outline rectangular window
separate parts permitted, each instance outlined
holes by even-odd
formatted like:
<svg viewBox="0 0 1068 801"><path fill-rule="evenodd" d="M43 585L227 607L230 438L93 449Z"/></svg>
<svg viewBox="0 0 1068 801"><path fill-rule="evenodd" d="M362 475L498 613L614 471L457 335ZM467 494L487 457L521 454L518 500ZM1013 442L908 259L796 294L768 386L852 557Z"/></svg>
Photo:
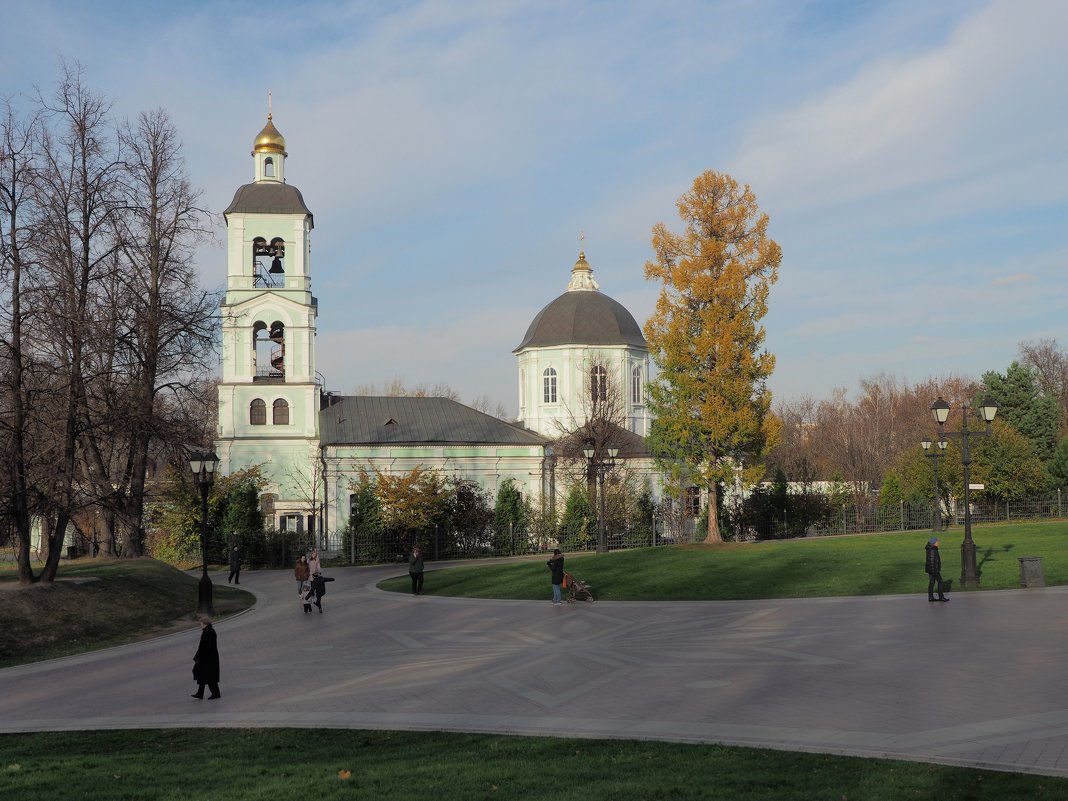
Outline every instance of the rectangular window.
<svg viewBox="0 0 1068 801"><path fill-rule="evenodd" d="M686 514L690 517L699 517L701 514L701 487L688 487L686 490Z"/></svg>
<svg viewBox="0 0 1068 801"><path fill-rule="evenodd" d="M548 368L543 375L543 403L557 403L557 376L556 371L552 368Z"/></svg>

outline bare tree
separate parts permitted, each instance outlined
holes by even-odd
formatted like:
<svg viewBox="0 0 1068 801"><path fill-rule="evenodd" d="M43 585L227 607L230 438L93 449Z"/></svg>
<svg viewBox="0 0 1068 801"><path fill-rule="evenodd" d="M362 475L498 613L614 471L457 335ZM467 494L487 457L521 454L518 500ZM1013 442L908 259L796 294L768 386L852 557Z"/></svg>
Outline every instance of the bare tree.
<svg viewBox="0 0 1068 801"><path fill-rule="evenodd" d="M605 469L604 482L618 483L626 468L627 459L632 457L636 444L641 439L626 429L627 412L624 394L604 359L593 357L584 366L585 386L578 409L567 408L567 417L555 423L557 437L553 450L556 463L561 466L566 478L584 480L592 509L596 508L598 469L595 464L615 462ZM618 459L609 460L609 449L618 449ZM590 447L593 451L592 461L586 457L584 451Z"/></svg>
<svg viewBox="0 0 1068 801"><path fill-rule="evenodd" d="M9 101L5 101L0 129L0 261L6 303L2 304L4 324L2 377L4 388L0 420L2 428L4 458L0 478L3 482L3 515L18 544L18 570L21 583L32 579L30 560L31 514L27 469L29 412L32 404L23 326L27 313L23 305L24 280L33 249L33 190L36 180L36 158L35 147L39 137L37 116L22 123Z"/></svg>
<svg viewBox="0 0 1068 801"><path fill-rule="evenodd" d="M88 474L109 477L109 485L115 488L115 510L122 530L123 556L138 556L143 554L145 485L152 443L167 440L174 428L162 413L160 394L181 397L189 395L197 370L211 351L216 297L200 289L192 276L193 245L207 233L205 212L198 206L199 192L192 189L187 177L176 130L162 108L140 114L136 126L125 124L119 134L125 157L121 178L122 214L117 217L118 261L114 291L101 313L111 312L115 337L112 347L101 351L111 356L111 373L101 372L108 387L118 375L123 391L104 396L118 401L112 407L121 414L103 414L105 438L90 435L84 438ZM107 458L107 443L122 442L122 453Z"/></svg>
<svg viewBox="0 0 1068 801"><path fill-rule="evenodd" d="M1020 359L1023 364L1035 370L1041 391L1057 399L1060 408L1059 437L1068 433L1068 351L1060 347L1055 338L1021 342L1019 346Z"/></svg>
<svg viewBox="0 0 1068 801"><path fill-rule="evenodd" d="M8 103L0 127L0 264L11 279L4 285L2 369L5 391L0 401L2 513L18 541L20 581L54 580L68 526L83 527L86 517L103 517L111 543L118 528L126 556L142 553L144 497L147 475L165 457L172 457L197 427L189 410L200 405L205 358L210 349L215 303L190 276L192 245L203 231L203 215L186 178L174 129L162 110L141 115L137 125L113 129L110 101L85 86L80 66L64 64L55 93L47 97L37 91L33 113L22 122ZM43 568L37 577L31 568L31 520L40 523ZM198 430L196 441L210 441L212 431Z"/></svg>
<svg viewBox="0 0 1068 801"><path fill-rule="evenodd" d="M86 414L86 382L94 321L91 315L97 282L115 265L116 241L114 234L117 182L120 169L109 127L110 102L84 85L80 67L64 65L62 78L53 98L37 97L47 124L40 131L40 163L36 184L38 269L33 274L33 288L46 312L40 315L34 330L40 337L38 344L54 368L48 391L55 404L49 411L55 423L50 442L45 444L55 468L38 478L46 499L41 510L45 565L39 578L50 581L55 577L65 534L73 513L87 503L78 480L80 439Z"/></svg>

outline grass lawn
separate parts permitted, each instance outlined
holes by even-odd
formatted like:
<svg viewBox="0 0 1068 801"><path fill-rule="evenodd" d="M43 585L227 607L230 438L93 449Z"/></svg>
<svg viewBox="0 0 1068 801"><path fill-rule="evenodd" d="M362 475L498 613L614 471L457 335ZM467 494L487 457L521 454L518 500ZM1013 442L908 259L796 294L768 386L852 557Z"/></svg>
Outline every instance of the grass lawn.
<svg viewBox="0 0 1068 801"><path fill-rule="evenodd" d="M994 772L915 763L716 746L629 741L565 739L458 734L284 729L194 729L170 730L44 733L0 736L0 780L7 798L40 801L175 801L191 799L258 801L265 799L367 799L397 801L507 799L559 801L697 799L708 801L865 801L1011 799L1062 799L1068 797L1068 779Z"/></svg>
<svg viewBox="0 0 1068 801"><path fill-rule="evenodd" d="M737 544L674 546L599 554L566 555L566 569L591 584L596 600L723 600L925 593L924 550L930 531L908 532L855 536L843 536ZM1068 521L1050 523L1005 524L973 527L981 574L981 589L1019 588L1019 556L1042 556L1046 585L1068 584ZM424 592L433 595L512 599L551 599L548 569L544 557L518 563L452 568L443 572L427 571ZM959 585L961 528L956 528L942 534L943 577ZM407 575L382 582L380 588L402 592L411 591Z"/></svg>
<svg viewBox="0 0 1068 801"><path fill-rule="evenodd" d="M19 587L13 566L5 564L0 576L0 667L63 656L144 639L193 626L198 599L199 579L166 564L150 559L104 561L88 559L61 564L58 582ZM255 597L237 587L216 583L213 590L213 603L217 618L233 614L252 605Z"/></svg>

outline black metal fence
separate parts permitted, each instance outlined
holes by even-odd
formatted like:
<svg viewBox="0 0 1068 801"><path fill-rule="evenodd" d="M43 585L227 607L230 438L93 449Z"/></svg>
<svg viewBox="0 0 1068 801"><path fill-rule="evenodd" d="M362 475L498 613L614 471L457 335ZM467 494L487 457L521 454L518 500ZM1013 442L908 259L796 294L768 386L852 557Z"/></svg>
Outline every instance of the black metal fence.
<svg viewBox="0 0 1068 801"><path fill-rule="evenodd" d="M413 545L418 542L428 560L476 559L550 552L557 546L568 552L595 551L598 542L594 525L577 532L539 530L532 526L516 526L500 532L491 526L475 531L382 531L371 534L286 532L268 531L257 544L243 543L247 562L258 567L292 566L297 556L317 547L325 560L345 564L369 565L406 562ZM789 510L784 510L783 519L757 526L725 514L721 521L724 539L755 540L930 529L935 525L935 503L926 502L889 506L845 504L817 522L802 526L789 518ZM646 524L606 528L605 543L608 550L693 543L704 539L703 521L689 516L656 515ZM972 504L971 516L974 523L1063 519L1068 500L1059 493L1017 501ZM963 506L942 508L942 526L963 526ZM230 546L220 543L212 545L209 561L223 564Z"/></svg>
<svg viewBox="0 0 1068 801"><path fill-rule="evenodd" d="M937 518L935 502L918 503L901 502L895 506L845 504L822 520L807 527L799 536L816 536L928 529L934 528ZM971 518L973 523L985 523L1059 519L1065 517L1060 491L1050 495L1020 500L971 504ZM947 508L944 504L941 510L942 526L962 526L964 522L964 504L955 504ZM783 536L781 532L790 530L790 522L787 516L777 531L751 532L750 539L763 539Z"/></svg>
<svg viewBox="0 0 1068 801"><path fill-rule="evenodd" d="M513 526L501 531L489 526L478 531L381 531L367 534L358 532L352 537L348 532L302 535L299 541L291 542L281 539L269 545L271 564L291 564L297 554L317 547L324 558L340 563L363 565L406 562L413 545L418 542L427 560L473 559L545 553L559 547L569 552L597 550L596 530L553 533L526 526ZM694 542L695 519L667 520L657 517L644 526L606 530L605 543L608 550L658 546ZM288 546L288 558L281 550Z"/></svg>

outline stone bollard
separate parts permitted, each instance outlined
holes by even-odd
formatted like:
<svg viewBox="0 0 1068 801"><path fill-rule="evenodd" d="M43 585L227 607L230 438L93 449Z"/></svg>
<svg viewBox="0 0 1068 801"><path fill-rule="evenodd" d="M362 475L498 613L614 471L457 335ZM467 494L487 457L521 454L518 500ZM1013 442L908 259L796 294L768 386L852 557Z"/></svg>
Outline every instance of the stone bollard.
<svg viewBox="0 0 1068 801"><path fill-rule="evenodd" d="M1017 557L1020 564L1020 582L1022 587L1027 588L1045 587L1041 557L1028 556L1030 557Z"/></svg>

